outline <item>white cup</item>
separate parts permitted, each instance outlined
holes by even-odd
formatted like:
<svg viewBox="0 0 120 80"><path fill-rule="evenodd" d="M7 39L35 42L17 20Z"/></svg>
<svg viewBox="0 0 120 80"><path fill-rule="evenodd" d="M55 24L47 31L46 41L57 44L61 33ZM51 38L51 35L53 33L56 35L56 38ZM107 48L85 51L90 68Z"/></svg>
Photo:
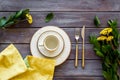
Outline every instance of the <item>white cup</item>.
<svg viewBox="0 0 120 80"><path fill-rule="evenodd" d="M59 44L59 41L57 37L53 35L49 35L44 39L43 46L44 46L46 50L50 51L54 51L58 48Z"/></svg>

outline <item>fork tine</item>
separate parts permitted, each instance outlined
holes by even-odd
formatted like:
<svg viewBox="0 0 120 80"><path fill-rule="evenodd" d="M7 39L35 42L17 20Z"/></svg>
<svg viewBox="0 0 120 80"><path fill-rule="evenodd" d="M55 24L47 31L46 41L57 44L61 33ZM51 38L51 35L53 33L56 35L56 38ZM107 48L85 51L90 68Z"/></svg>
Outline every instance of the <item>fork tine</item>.
<svg viewBox="0 0 120 80"><path fill-rule="evenodd" d="M78 40L80 36L80 28L75 28L75 38L78 43Z"/></svg>

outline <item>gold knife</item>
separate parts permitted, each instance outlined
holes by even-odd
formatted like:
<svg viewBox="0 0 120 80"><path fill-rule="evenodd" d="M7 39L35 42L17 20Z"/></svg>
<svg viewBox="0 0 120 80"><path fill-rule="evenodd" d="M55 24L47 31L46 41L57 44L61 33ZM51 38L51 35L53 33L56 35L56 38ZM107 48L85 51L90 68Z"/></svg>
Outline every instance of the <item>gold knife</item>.
<svg viewBox="0 0 120 80"><path fill-rule="evenodd" d="M83 70L85 66L85 59L84 54L85 56L84 52L84 48L85 36L85 25L83 25L83 27L81 31L81 36L83 41L82 42L82 66Z"/></svg>

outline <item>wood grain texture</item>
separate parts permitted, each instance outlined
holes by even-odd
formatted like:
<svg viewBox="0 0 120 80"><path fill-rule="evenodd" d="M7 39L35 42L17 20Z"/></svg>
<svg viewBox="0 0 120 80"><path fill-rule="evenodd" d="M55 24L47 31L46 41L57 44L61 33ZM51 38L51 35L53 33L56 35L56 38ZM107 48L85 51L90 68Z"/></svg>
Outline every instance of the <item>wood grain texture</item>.
<svg viewBox="0 0 120 80"><path fill-rule="evenodd" d="M31 55L30 48L30 44L14 44L17 48L23 57L24 59L27 55ZM86 44L85 53L85 59L90 60L99 60L100 58L96 56L90 44ZM70 55L68 59L71 60L75 59L75 44L72 44L72 47ZM9 44L10 43L6 44L0 44L0 51L1 51L6 48ZM79 44L79 57L77 58L81 59L82 47L81 46L83 45Z"/></svg>
<svg viewBox="0 0 120 80"><path fill-rule="evenodd" d="M12 29L8 28L10 29L0 29L0 33L1 37L0 35L1 40L0 38L0 43L30 43L32 37L35 32L41 28L10 28ZM86 28L85 39L85 43L89 43L89 36L92 34L96 34L94 35L99 36L99 32L104 28ZM74 30L75 32L75 28L60 28L62 29L67 33L70 38L71 42L73 43L77 42L75 40L74 34L75 36L74 32L75 34ZM80 36L79 43L82 43L82 40ZM63 34L62 36L64 36Z"/></svg>
<svg viewBox="0 0 120 80"><path fill-rule="evenodd" d="M56 66L55 72L55 76L60 77L60 76L63 77L70 77L68 76L75 77L82 77L97 76L102 76L102 68L100 60L86 60L85 63L85 67L86 68L82 69L81 64L81 60L77 61L79 62L78 68L75 68L74 65L74 60L68 60L61 65L57 67Z"/></svg>
<svg viewBox="0 0 120 80"><path fill-rule="evenodd" d="M102 73L101 59L95 55L94 50L93 52L93 47L89 42L89 35L92 33L97 35L98 36L99 35L99 31L108 26L106 22L110 19L117 19L120 23L120 0L23 0L25 1L17 0L0 0L0 17L5 16L12 14L21 9L24 9L29 8L30 12L33 17L33 24L29 25L27 21L23 22L20 23L16 25L12 25L10 28L4 29L0 29L0 51L1 51L11 43L13 43L17 48L21 54L24 59L27 55L31 55L30 48L30 42L33 35L36 31L42 27L49 25L52 25L57 26L63 29L69 36L72 43L72 47L70 55L68 59L61 65L55 68L55 71L54 80L104 80ZM74 27L78 27L81 29L83 25L86 25L85 47L85 67L84 71L81 67L81 62L82 44L82 40L80 37L79 44L79 67L77 68L74 67L75 51ZM100 19L101 20L101 24L100 28L95 28L93 21L93 19L96 14ZM55 16L53 20L52 19L49 23L45 23L44 19L49 12L53 12ZM120 24L119 22L118 25L119 29L120 28ZM118 71L120 75L120 68Z"/></svg>
<svg viewBox="0 0 120 80"><path fill-rule="evenodd" d="M33 11L118 11L120 10L120 6L119 5L120 1L118 0L33 0L35 1L31 0L28 1L28 0L23 1L19 0L15 1L17 0L0 0L0 11L16 11L20 9L26 8L30 8L32 12Z"/></svg>
<svg viewBox="0 0 120 80"><path fill-rule="evenodd" d="M94 16L96 15L100 18L101 24L100 28L101 27L107 27L108 25L107 26L107 21L110 19L117 19L118 21L119 22L120 22L120 14L119 12L113 12L115 13L111 12L53 12L55 16L54 19L52 19L49 23L45 23L45 20L44 20L46 16L49 12L31 12L31 14L33 17L33 24L31 25L28 24L26 20L26 22L22 22L14 26L15 27L23 27L27 28L31 27L35 28L36 27L41 27L49 25L54 25L54 26L70 28L78 27L82 28L83 25L86 25L87 28L95 28L95 26L93 22ZM16 12L0 12L0 16L10 16L8 15L12 14ZM119 24L118 22L118 26L120 26L120 23Z"/></svg>
<svg viewBox="0 0 120 80"><path fill-rule="evenodd" d="M54 77L54 80L104 80L104 78L102 77Z"/></svg>

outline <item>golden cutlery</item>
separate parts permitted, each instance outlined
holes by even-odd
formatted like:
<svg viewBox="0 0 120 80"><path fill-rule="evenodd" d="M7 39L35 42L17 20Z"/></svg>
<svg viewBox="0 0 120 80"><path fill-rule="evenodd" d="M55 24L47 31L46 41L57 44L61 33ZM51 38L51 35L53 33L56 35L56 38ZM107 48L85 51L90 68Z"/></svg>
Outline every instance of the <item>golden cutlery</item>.
<svg viewBox="0 0 120 80"><path fill-rule="evenodd" d="M84 51L84 47L85 35L85 27L84 25L81 31L81 36L83 41L82 42L82 68L86 67L85 66L85 61L84 54L85 56Z"/></svg>
<svg viewBox="0 0 120 80"><path fill-rule="evenodd" d="M78 67L78 43L80 36L80 28L75 28L75 35L76 45L76 49L75 62L75 67Z"/></svg>

